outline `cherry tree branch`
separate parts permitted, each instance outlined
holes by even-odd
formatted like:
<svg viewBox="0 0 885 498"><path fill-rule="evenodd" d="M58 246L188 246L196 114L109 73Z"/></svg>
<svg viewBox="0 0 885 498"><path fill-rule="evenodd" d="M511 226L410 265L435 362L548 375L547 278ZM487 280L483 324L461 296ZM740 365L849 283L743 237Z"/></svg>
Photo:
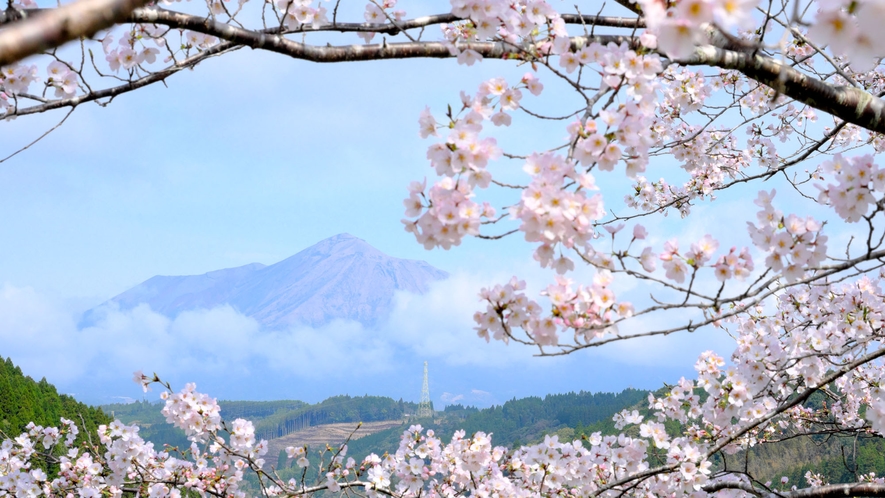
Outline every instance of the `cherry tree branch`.
<svg viewBox="0 0 885 498"><path fill-rule="evenodd" d="M326 63L391 59L422 58L454 58L447 45L439 42L416 42L337 46L319 46L306 44L287 39L276 29L253 31L204 18L160 9L142 9L132 14L141 22L160 24L176 29L186 29L226 40L168 68L114 87L93 91L84 95L51 101L7 112L4 117L23 116L65 107L76 107L80 104L105 98L111 98L163 80L183 69L190 68L211 57L245 47L266 50L309 61ZM469 48L488 58L502 58L525 53L524 49L501 42L456 43L460 51ZM613 43L630 42L633 38L614 35L600 35L590 38L580 37L571 41L575 45L597 41L601 43ZM353 25L367 30L389 25ZM417 18L410 25L416 25L421 18Z"/></svg>
<svg viewBox="0 0 885 498"><path fill-rule="evenodd" d="M384 488L378 487L371 482L354 481L350 482L346 482L338 483L338 486L343 489L360 488L367 490L371 490L379 494L392 497L397 496ZM307 487L293 491L288 493L289 496L301 496L311 494L322 491L328 490L328 485L320 485L312 487Z"/></svg>
<svg viewBox="0 0 885 498"><path fill-rule="evenodd" d="M687 324L665 329L659 329L627 335L617 335L584 343L558 343L554 346L560 349L554 352L543 351L536 356L565 356L582 349L598 347L611 343L646 337L666 336L679 332L693 332L721 320L742 314L768 298L786 289L802 285L809 285L834 277L843 272L856 268L864 262L882 260L885 256L885 250L870 251L855 258L843 261L836 265L821 267L812 275L791 283L778 283L780 276L775 276L740 294L732 297L711 299L709 303L697 303L665 304L653 306L636 313L632 317L645 315L655 311L692 308L707 309L721 307L726 304L734 303L734 308L697 321L689 320ZM603 330L608 327L629 322L630 318L622 318L607 325L577 329L581 332ZM689 293L690 289L673 288L677 291Z"/></svg>
<svg viewBox="0 0 885 498"><path fill-rule="evenodd" d="M26 57L61 45L66 42L83 37L89 37L99 31L124 21L134 9L146 4L149 0L80 0L75 3L63 6L25 19L0 32L0 66L10 64Z"/></svg>
<svg viewBox="0 0 885 498"><path fill-rule="evenodd" d="M5 113L4 117L20 116L44 112L55 109L67 107L75 107L81 104L107 98L112 99L117 96L164 80L170 76L184 69L191 68L200 62L209 58L242 48L242 46L226 42L214 46L175 65L149 75L114 87L93 91L84 95L65 99L55 100Z"/></svg>
<svg viewBox="0 0 885 498"><path fill-rule="evenodd" d="M721 439L711 448L705 452L704 458L709 458L751 431L766 424L790 409L804 402L814 393L861 366L885 355L885 348L880 348L824 376L820 382L813 386L808 386L805 390L790 398L762 417ZM678 461L626 476L599 488L592 495L599 496L607 491L644 480L657 475L674 471L682 464ZM831 494L818 495L822 498L832 496L853 496L844 492L852 490L851 485L847 488L839 488L835 489ZM776 495L774 496L817 497L811 490L821 488L808 488L809 495ZM885 496L885 495L874 494L865 496ZM884 487L881 492L885 493L885 485L876 485ZM863 484L854 484L861 487ZM840 489L842 494L838 495Z"/></svg>
<svg viewBox="0 0 885 498"><path fill-rule="evenodd" d="M315 27L308 24L289 32L335 31L340 32L373 32L384 33L393 35L405 30L416 29L428 26L467 20L450 13L419 17L399 22L395 25L391 23L344 23L338 22L328 23ZM647 25L642 18L593 15L566 14L560 16L566 24L575 24L622 28L643 28ZM0 12L0 26L35 17L58 9L30 8L32 9L8 9ZM144 22L139 20L144 11L160 11L178 13L173 11L156 7L146 7L135 10L121 22L133 23Z"/></svg>
<svg viewBox="0 0 885 498"><path fill-rule="evenodd" d="M253 31L203 17L159 9L141 9L133 13L134 22L159 24L175 29L186 29L252 48L266 50L298 59L324 63L393 59L422 58L450 58L454 56L447 44L440 42L412 42L359 45L318 46L295 41L284 37L288 32L282 33L271 30ZM487 58L500 58L532 52L534 47L523 48L504 42L462 42L455 45L461 50L470 49ZM636 44L634 37L614 35L600 35L591 37L574 37L571 43L577 47L595 41L605 44L610 42ZM334 26L324 25L339 31L365 31L386 32L398 28L389 24L355 24L346 29L347 25L339 23ZM404 29L427 26L438 21L437 15L398 23Z"/></svg>
<svg viewBox="0 0 885 498"><path fill-rule="evenodd" d="M682 65L703 65L738 71L750 78L777 90L786 96L871 131L885 134L885 101L858 88L847 86L837 86L809 76L772 58L749 51L733 51L710 45L697 47L693 55L687 59L674 61Z"/></svg>
<svg viewBox="0 0 885 498"><path fill-rule="evenodd" d="M847 483L822 486L813 488L807 488L789 492L780 492L778 495L790 498L831 498L851 496L854 497L880 497L885 496L885 484L867 483Z"/></svg>
<svg viewBox="0 0 885 498"><path fill-rule="evenodd" d="M706 493L713 493L717 491L728 489L740 490L760 497L773 498L831 498L851 496L856 497L880 497L885 496L885 485L873 483L851 483L830 485L787 491L779 491L775 493L765 493L744 482L728 481L721 481L707 485L702 488Z"/></svg>
<svg viewBox="0 0 885 498"><path fill-rule="evenodd" d="M74 38L89 35L116 22L150 23L163 25L173 29L185 29L216 37L232 44L275 52L294 58L323 63L412 58L451 58L453 54L445 43L431 42L385 43L368 45L316 46L288 39L285 34L318 31L398 33L402 31L458 21L457 15L445 14L420 17L396 23L336 23L285 31L279 29L251 30L203 17L156 8L131 9L146 0L82 0L66 7L33 11L7 10L0 17L0 24L13 22L13 26L0 33L0 66ZM789 97L869 130L885 134L885 102L861 89L834 85L807 75L757 51L742 49L725 39L718 40L718 46L708 45L698 47L690 58L673 61L682 65L703 65L735 70L759 82L776 89ZM458 49L470 48L486 58L531 57L535 47L520 47L502 42L471 42L458 44ZM644 19L567 14L562 17L567 23L630 28L644 27ZM574 37L571 44L575 49L593 41L623 43L637 48L638 40L633 36L601 35L590 37ZM89 24L90 15L83 13L75 24L65 14L75 8L85 12L94 5L109 5L103 15ZM158 80L152 75L142 84L132 82L112 89L115 95ZM76 98L61 104L33 107L34 112L71 104ZM22 39L21 47L14 50L3 45ZM29 114L33 112L18 112L11 115ZM89 95L78 98L83 102Z"/></svg>

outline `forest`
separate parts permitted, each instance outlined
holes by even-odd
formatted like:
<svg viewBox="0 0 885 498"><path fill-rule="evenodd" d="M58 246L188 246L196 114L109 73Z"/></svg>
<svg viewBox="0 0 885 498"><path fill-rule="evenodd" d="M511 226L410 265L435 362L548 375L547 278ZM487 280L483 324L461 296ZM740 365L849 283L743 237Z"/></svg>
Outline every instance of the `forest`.
<svg viewBox="0 0 885 498"><path fill-rule="evenodd" d="M37 382L25 374L9 358L5 359L0 355L0 432L13 437L24 431L29 421L41 426L58 426L61 418L72 420L78 425L81 431L81 438L85 434L94 433L99 425L110 423L112 418L99 408L88 406L79 402L71 396L58 393L55 387L44 378Z"/></svg>

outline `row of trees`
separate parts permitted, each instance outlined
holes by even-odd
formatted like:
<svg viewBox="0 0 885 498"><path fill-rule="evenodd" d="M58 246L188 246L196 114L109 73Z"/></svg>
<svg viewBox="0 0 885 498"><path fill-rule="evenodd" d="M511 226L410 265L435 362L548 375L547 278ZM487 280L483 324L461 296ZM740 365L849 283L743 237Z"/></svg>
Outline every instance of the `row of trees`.
<svg viewBox="0 0 885 498"><path fill-rule="evenodd" d="M590 393L586 392L559 394L510 400L503 404L471 413L457 422L447 424L443 433L453 432L458 429L463 429L469 433L482 431L494 434L496 443L509 447L518 441L529 442L539 438L545 433L552 432L561 427L575 427L579 424L589 425L604 420L610 420L617 412L647 401L648 392L634 389L628 389L619 393Z"/></svg>

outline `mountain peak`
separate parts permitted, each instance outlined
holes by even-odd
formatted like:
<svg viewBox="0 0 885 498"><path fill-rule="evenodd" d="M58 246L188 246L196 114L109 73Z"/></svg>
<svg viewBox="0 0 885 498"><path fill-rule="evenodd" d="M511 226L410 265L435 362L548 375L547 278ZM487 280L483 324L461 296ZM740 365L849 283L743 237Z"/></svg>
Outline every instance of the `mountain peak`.
<svg viewBox="0 0 885 498"><path fill-rule="evenodd" d="M424 262L390 257L372 246L364 240L347 233L340 233L319 242L282 261L266 266L256 263L235 268L218 270L201 275L177 276L156 276L121 294L85 314L81 324L94 324L110 309L129 310L145 302L153 310L172 318L185 311L229 305L265 326L277 329L300 325L319 326L336 319L353 320L371 328L384 321L392 310L394 293L398 291L425 293L432 282L446 278L448 274Z"/></svg>
<svg viewBox="0 0 885 498"><path fill-rule="evenodd" d="M342 241L350 241L354 240L359 241L366 243L364 240L358 237L352 235L346 232L343 232L327 238L319 242L321 243L327 241L331 241L335 242Z"/></svg>
<svg viewBox="0 0 885 498"><path fill-rule="evenodd" d="M341 233L324 239L300 252L310 251L320 253L329 253L346 251L351 252L355 251L376 253L382 255L382 253L364 240L347 233Z"/></svg>

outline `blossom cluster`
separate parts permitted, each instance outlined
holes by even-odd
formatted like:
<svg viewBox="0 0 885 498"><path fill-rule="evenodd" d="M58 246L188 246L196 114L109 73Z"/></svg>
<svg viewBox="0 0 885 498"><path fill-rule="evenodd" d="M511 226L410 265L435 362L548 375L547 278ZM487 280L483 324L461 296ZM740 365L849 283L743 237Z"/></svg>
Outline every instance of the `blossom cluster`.
<svg viewBox="0 0 885 498"><path fill-rule="evenodd" d="M47 84L55 88L55 97L70 97L74 95L78 88L78 76L68 65L60 61L52 61L47 68L48 77Z"/></svg>
<svg viewBox="0 0 885 498"><path fill-rule="evenodd" d="M576 289L572 288L572 281L557 275L556 283L548 286L544 293L550 300L552 307L552 314L555 324L576 330L575 335L585 343L614 331L613 325L618 319L629 318L634 312L633 305L628 302L617 302L616 297L610 286L613 281L612 273L605 269L597 271L592 284L587 286L579 285Z"/></svg>
<svg viewBox="0 0 885 498"><path fill-rule="evenodd" d="M443 177L428 190L425 183L412 182L409 197L404 201L407 219L402 220L405 226L426 248L441 247L446 249L459 244L465 235L478 235L483 218L490 220L495 217L495 209L488 203L480 204L472 200L475 188L486 189L493 179L487 168L488 164L502 155L494 138L482 138L483 123L487 120L498 126L510 125L511 117L507 112L519 108L523 88L536 95L542 91L543 85L530 73L522 78L518 85L511 86L503 78L494 78L481 84L475 96L462 95L461 117L450 116L449 131L445 141L435 143L428 148L427 157L436 174ZM418 120L421 137L438 136L440 125L426 108Z"/></svg>
<svg viewBox="0 0 885 498"><path fill-rule="evenodd" d="M33 64L28 65L19 63L16 63L0 68L0 104L0 108L5 114L12 111L16 108L16 103L14 97L17 94L26 93L33 82L37 81L37 66Z"/></svg>
<svg viewBox="0 0 885 498"><path fill-rule="evenodd" d="M731 248L728 254L720 256L714 263L710 263L715 252L719 246L719 242L708 234L703 237L699 241L692 244L689 251L683 254L679 252L678 242L674 239L665 243L664 251L658 256L666 273L666 277L680 283L684 282L685 278L688 274L704 266L712 266L718 280L723 281L733 277L743 280L755 267L751 256L746 248L738 252L736 248Z"/></svg>
<svg viewBox="0 0 885 498"><path fill-rule="evenodd" d="M594 223L605 215L602 194L589 195L590 191L597 190L594 177L589 173L578 173L573 162L558 154L532 154L526 161L523 169L532 175L532 181L522 193L520 202L510 209L511 216L520 221L519 229L523 232L526 241L540 243L533 256L544 267L552 266L561 274L574 268L574 262L561 252L562 248L570 249L584 247L596 235ZM574 189L568 189L567 184L575 185Z"/></svg>
<svg viewBox="0 0 885 498"><path fill-rule="evenodd" d="M215 399L196 391L196 384L188 383L180 392L170 395L164 391L163 395L167 402L161 412L169 423L183 430L190 439L196 441L203 441L208 433L217 431L221 426L220 408ZM254 442L254 435L251 440Z"/></svg>
<svg viewBox="0 0 885 498"><path fill-rule="evenodd" d="M821 164L819 171L822 175L832 177L838 184L828 183L825 187L821 185L816 185L820 192L817 200L824 204L829 204L841 218L850 223L859 221L877 201L872 192L885 192L885 170L876 165L872 155L868 154L845 159L841 154L836 154L832 159Z"/></svg>
<svg viewBox="0 0 885 498"><path fill-rule="evenodd" d="M672 206L678 210L683 218L689 215L691 206L690 201L693 196L685 187L669 183L665 178L661 178L657 181L649 181L644 175L638 175L632 193L624 196L624 202L628 207L648 212Z"/></svg>
<svg viewBox="0 0 885 498"><path fill-rule="evenodd" d="M401 10L392 10L397 4L397 0L384 0L382 4L374 1L366 4L364 12L364 18L367 23L376 24L388 23L391 19L395 22L401 21L405 15L405 11ZM325 18L325 8L319 7L320 10L311 9L306 11L310 14L309 19L316 23L321 22L327 22ZM375 36L375 32L361 32L357 34L368 44ZM302 9L308 9L312 0L301 0L301 2L307 4ZM307 20L301 22L306 23Z"/></svg>
<svg viewBox="0 0 885 498"><path fill-rule="evenodd" d="M233 498L245 498L245 493L240 489L246 469L257 470L264 462L260 457L267 451L265 440L255 445L251 421L234 420L230 446L226 446L217 426L197 424L199 433L212 442L204 452L194 443L188 451L177 450L181 458L174 456L172 451L159 451L139 436L139 427L124 425L118 420L98 428L98 447L90 444L77 445L78 428L71 420L62 419L60 428L29 425L26 432L13 439L0 443L0 494L22 497L53 496L78 496L84 498L96 498L102 496L121 497L125 491L134 491L155 498L178 498L192 491L204 496L225 496ZM166 407L179 412L181 420L195 420L201 418L203 407L197 404L181 404L179 399L171 398L166 400ZM37 466L38 462L57 462L57 476L51 478ZM195 392L190 384L181 394L207 400L207 395ZM136 377L141 384L143 377L139 372Z"/></svg>
<svg viewBox="0 0 885 498"><path fill-rule="evenodd" d="M773 170L782 164L773 137L783 143L798 132L804 134L807 123L813 122L818 118L811 107L784 103L775 90L746 79L732 71L720 71L719 76L709 79L701 72L671 65L664 71L659 86L661 97L656 104L656 116L651 126L652 137L657 146L667 147L689 175L689 179L680 185L674 184L672 178L653 181L638 175L633 193L624 197L628 206L645 211L665 210L671 207L676 208L683 217L689 215L692 201L701 198L715 199L715 191L727 186L729 181L736 180L754 162L764 169ZM696 123L689 121L690 115L699 113L714 90L724 90L735 95L742 109L748 110L760 118L769 116L774 119L764 127L752 121L748 124L746 145L741 146L731 127L714 127L704 119Z"/></svg>
<svg viewBox="0 0 885 498"><path fill-rule="evenodd" d="M569 135L574 144L574 157L583 166L596 166L603 171L612 171L622 158L626 159L626 171L628 176L633 177L645 171L648 161L648 149L657 142L653 133L653 124L655 120L657 78L662 69L660 58L654 54L639 55L624 43L619 44L611 43L604 45L593 42L574 52L568 52L560 56L560 64L568 73L580 66L598 66L602 82L610 88L617 90L624 89L627 97L625 102L598 111L598 120L580 120L568 125Z"/></svg>
<svg viewBox="0 0 885 498"><path fill-rule="evenodd" d="M880 280L863 277L855 282L829 287L793 287L779 297L777 311L774 315L741 316L732 320L739 325L738 347L733 356L735 375L744 378L751 393L764 392L781 400L810 387L819 385L835 367L849 363L879 349L878 342L882 340L882 326L885 315ZM873 430L881 434L885 427L877 423L882 415L878 386L885 376L882 363L870 360L835 380L836 392L840 395L826 407L828 425L856 428L864 426L863 405L867 405L866 417L870 422ZM804 407L796 407L792 413L794 425L801 429L808 427L808 422L816 417L803 413Z"/></svg>
<svg viewBox="0 0 885 498"><path fill-rule="evenodd" d="M780 272L788 282L794 282L802 278L807 270L815 267L826 259L827 236L820 233L824 225L809 216L804 218L791 214L785 217L781 211L777 209L771 204L776 192L773 188L770 192L760 191L754 203L762 209L757 214L758 224L748 221L748 230L751 238L757 247L768 253L765 262L766 266L776 272Z"/></svg>
<svg viewBox="0 0 885 498"><path fill-rule="evenodd" d="M519 0L513 1L491 0L450 0L452 8L451 13L469 21L453 24L443 24L441 28L448 48L453 55L457 54L459 63L470 65L483 58L479 53L469 48L469 42L476 40L481 41L491 38L498 39L513 45L520 44L522 40L537 42L539 54L562 53L568 50L569 37L558 11L544 0ZM468 47L462 50L455 44L460 41L468 42Z"/></svg>
<svg viewBox="0 0 885 498"><path fill-rule="evenodd" d="M877 349L876 342L882 339L883 304L879 282L865 278L829 291L823 288L792 288L779 297L776 312L765 316L761 305L726 320L737 326L737 346L729 362L712 352L702 354L695 366L698 376L696 381L682 379L662 396L650 395L650 406L659 422L669 419L678 420L701 445L725 440L724 450L731 453L766 440L791 427L801 431L808 431L816 417L823 415L822 421L830 430L835 426L857 429L864 427L863 406L872 430L881 434L885 428L883 410L878 386L885 375L881 362L870 362L835 380L837 399L819 411L799 405L786 410L780 407L798 395L804 395L825 383L834 366L842 365ZM667 447L667 435L649 423L641 434L651 436L659 447ZM616 419L621 426L639 417L622 413ZM696 394L699 388L706 392L704 400Z"/></svg>
<svg viewBox="0 0 885 498"><path fill-rule="evenodd" d="M861 72L868 71L878 66L879 58L885 55L882 48L885 43L885 34L881 28L885 18L885 5L875 0L853 1L835 0L818 3L818 10L813 24L808 31L809 38L821 46L828 46L835 55L849 57L852 71Z"/></svg>
<svg viewBox="0 0 885 498"><path fill-rule="evenodd" d="M114 35L108 32L102 40L102 45L109 68L116 73L122 68L126 71L134 70L138 66L145 63L152 64L156 62L159 49L165 46L167 40L163 37L164 31L156 25L139 25L139 30L134 30L120 37L117 47L113 47ZM196 33L191 32L189 40L193 45L206 45L207 37L195 38ZM152 39L158 47L148 46L142 42L146 39Z"/></svg>
<svg viewBox="0 0 885 498"><path fill-rule="evenodd" d="M650 31L656 35L656 48L673 58L680 59L686 58L692 54L696 45L705 43L708 37L707 29L713 23L725 29L739 28L746 29L754 26L753 13L759 0L685 0L669 3L656 0L637 0L641 6Z"/></svg>
<svg viewBox="0 0 885 498"><path fill-rule="evenodd" d="M146 73L144 66L154 64L159 60L160 50L167 48L167 36L171 35L167 28L153 24L146 23L133 25L122 30L118 40L112 30L106 33L99 39L104 53L107 66L113 73L119 73L121 69L131 75L141 70ZM0 112L9 113L16 109L16 97L28 97L33 93L40 94L43 90L33 91L30 86L39 80L38 65L14 63L0 68ZM92 91L84 82L82 62L78 65L74 62L55 57L46 63L47 78L43 82L44 88L54 90L53 96L57 99L67 99L75 97L81 89L85 93ZM182 48L186 50L194 49L201 50L208 48L218 43L218 38L191 31L184 31L179 33L182 39ZM170 56L161 62L169 62L173 58Z"/></svg>
<svg viewBox="0 0 885 498"><path fill-rule="evenodd" d="M523 169L532 176L531 184L523 190L520 202L510 209L511 217L520 220L520 229L528 242L538 242L534 257L544 267L553 267L561 274L574 268L574 262L561 251L584 247L591 253L588 242L596 236L595 224L604 214L602 195L589 193L596 189L595 180L589 170L611 171L620 161L624 160L628 176L634 176L645 171L648 160L648 151L655 141L653 135L655 88L654 78L662 69L657 55L639 55L625 45L591 43L575 53L568 52L561 55L560 62L569 72L579 65L597 65L604 83L615 90L626 89L627 98L625 103L599 111L598 119L583 119L572 122L567 128L572 146L568 155L564 156L550 152L532 154L527 158ZM536 79L527 77L522 79L531 90Z"/></svg>
<svg viewBox="0 0 885 498"><path fill-rule="evenodd" d="M276 0L275 4L279 12L283 13L284 17L284 22L287 28L295 31L303 26L310 26L315 29L321 25L328 23L326 7L319 5L314 7L312 0Z"/></svg>
<svg viewBox="0 0 885 498"><path fill-rule="evenodd" d="M404 432L397 452L383 459L371 454L362 464L368 467L368 480L375 487L394 490L398 496L455 496L459 495L523 497L546 495L592 496L625 476L649 469L648 455L650 437L604 436L599 433L590 434L587 447L579 441L561 442L557 436L546 436L543 442L511 451L492 445L491 436L480 431L467 438L465 431L457 431L447 445L431 431L423 431L422 426L413 426ZM678 437L671 440L666 457L678 470L666 475L655 476L636 483L635 496L646 495L692 494L709 481L711 463L705 459L700 448L685 438Z"/></svg>
<svg viewBox="0 0 885 498"><path fill-rule="evenodd" d="M309 466L309 461L306 454L306 448L302 446L300 447L289 447L285 448L286 454L289 459L295 459L298 466L303 468Z"/></svg>
<svg viewBox="0 0 885 498"><path fill-rule="evenodd" d="M525 293L525 282L514 277L508 283L490 288L483 288L480 293L481 298L488 303L485 312L475 312L474 321L478 324L476 328L479 337L483 338L488 342L491 338L508 343L511 337L510 331L517 328L522 328L540 336L541 342L548 342L555 341L556 326L552 319L541 321L541 309L537 302L528 299Z"/></svg>
<svg viewBox="0 0 885 498"><path fill-rule="evenodd" d="M743 280L754 270L754 263L747 247L738 251L737 247L732 247L727 254L721 255L714 260L714 256L719 247L719 242L708 234L691 245L688 251L680 251L678 239L672 239L665 242L663 251L657 254L651 247L645 247L639 256L632 256L638 261L645 272L652 273L657 269L656 261L661 261L666 278L682 284L688 275L704 267L712 268L717 279L722 282L732 278ZM644 239L647 234L645 228L636 224L632 241Z"/></svg>
<svg viewBox="0 0 885 498"><path fill-rule="evenodd" d="M538 303L527 298L523 291L526 283L514 277L509 283L482 289L479 296L486 304L486 311L475 313L474 318L479 336L487 340L491 338L508 343L515 328L524 330L533 343L542 346L558 345L560 328L573 329L576 339L587 343L594 339L616 331L615 325L618 320L632 316L634 309L630 302L618 302L614 293L609 287L613 280L611 272L601 269L594 278L592 285L574 288L572 280L559 276L543 293L551 301L551 313L543 317Z"/></svg>

